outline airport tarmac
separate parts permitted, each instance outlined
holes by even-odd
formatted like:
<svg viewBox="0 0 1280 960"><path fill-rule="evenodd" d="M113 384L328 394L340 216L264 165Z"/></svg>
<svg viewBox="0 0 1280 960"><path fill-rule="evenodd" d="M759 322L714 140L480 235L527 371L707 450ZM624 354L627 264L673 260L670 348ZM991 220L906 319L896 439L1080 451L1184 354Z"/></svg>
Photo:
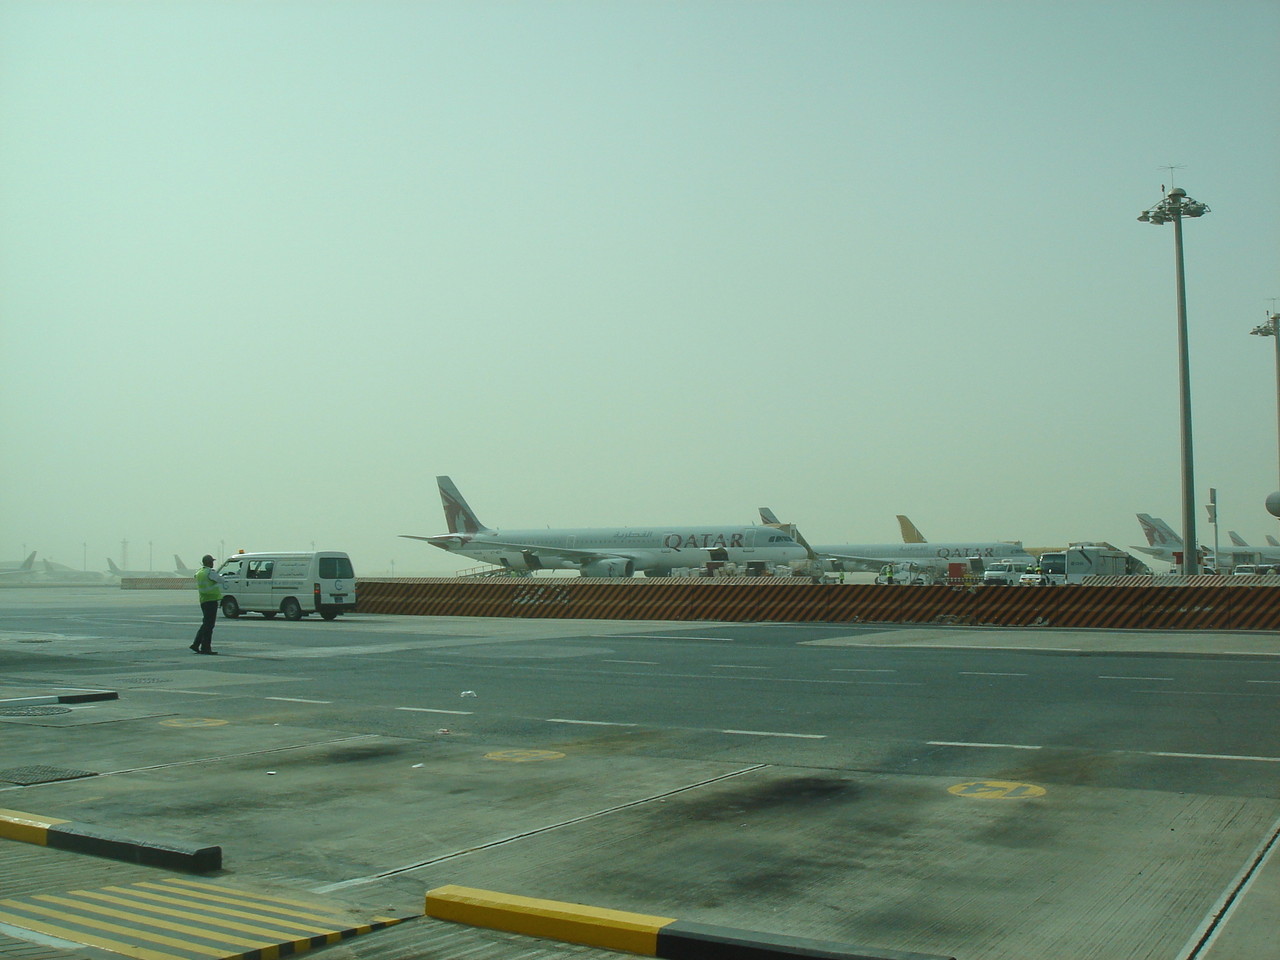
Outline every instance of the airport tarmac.
<svg viewBox="0 0 1280 960"><path fill-rule="evenodd" d="M6 840L0 847L0 957L119 956L84 933L84 917L128 927L85 908L70 891L136 890L193 881L311 904L335 935L387 918L404 921L321 948L328 957L605 957L615 953L420 918L425 891L448 883L877 949L981 960L1027 957L1260 960L1273 955L1279 897L1280 643L1274 635L807 625L518 620L349 616L334 622L218 621L213 659L185 650L199 618L188 594L10 589L0 595L0 807L112 830L145 842L221 846L222 870L197 876ZM168 932L173 956L210 935ZM80 934L79 941L21 926L26 921ZM61 701L102 691L115 699Z"/></svg>

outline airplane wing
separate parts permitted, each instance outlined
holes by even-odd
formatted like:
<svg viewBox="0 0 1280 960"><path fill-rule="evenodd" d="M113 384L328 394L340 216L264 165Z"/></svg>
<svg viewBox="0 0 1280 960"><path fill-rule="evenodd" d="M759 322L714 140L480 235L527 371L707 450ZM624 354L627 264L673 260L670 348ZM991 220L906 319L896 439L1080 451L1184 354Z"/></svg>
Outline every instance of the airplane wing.
<svg viewBox="0 0 1280 960"><path fill-rule="evenodd" d="M835 553L817 552L816 556L820 559L835 560L855 563L870 567L877 571L887 563L900 562L887 558L877 558Z"/></svg>
<svg viewBox="0 0 1280 960"><path fill-rule="evenodd" d="M1172 551L1167 548L1160 548L1148 546L1131 545L1128 549L1135 550L1148 555L1159 558L1171 556Z"/></svg>

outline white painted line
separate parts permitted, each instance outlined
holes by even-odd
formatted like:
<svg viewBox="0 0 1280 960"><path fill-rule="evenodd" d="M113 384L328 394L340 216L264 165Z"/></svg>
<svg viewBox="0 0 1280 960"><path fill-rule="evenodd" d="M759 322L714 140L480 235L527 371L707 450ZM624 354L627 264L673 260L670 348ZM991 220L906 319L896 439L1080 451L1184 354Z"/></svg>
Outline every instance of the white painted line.
<svg viewBox="0 0 1280 960"><path fill-rule="evenodd" d="M1280 684L1280 680L1247 680L1246 683L1271 684Z"/></svg>
<svg viewBox="0 0 1280 960"><path fill-rule="evenodd" d="M557 718L548 718L546 722L581 725L606 726L634 727L638 724L630 723L584 720Z"/></svg>
<svg viewBox="0 0 1280 960"><path fill-rule="evenodd" d="M263 699L288 702L319 704L329 704L333 701L318 700L298 698L272 697L266 697Z"/></svg>
<svg viewBox="0 0 1280 960"><path fill-rule="evenodd" d="M753 665L720 664L719 664L712 664L712 668L743 669L749 669L764 670L769 668L765 666Z"/></svg>
<svg viewBox="0 0 1280 960"><path fill-rule="evenodd" d="M394 709L403 711L422 712L457 715L471 715L473 711L464 711L426 708L406 707L395 707Z"/></svg>
<svg viewBox="0 0 1280 960"><path fill-rule="evenodd" d="M87 688L73 687L54 687L55 690L78 692L111 692L99 687Z"/></svg>
<svg viewBox="0 0 1280 960"><path fill-rule="evenodd" d="M1280 757L1232 755L1220 755L1193 753L1169 752L1146 752L1146 755L1159 757L1239 761L1280 763Z"/></svg>
<svg viewBox="0 0 1280 960"><path fill-rule="evenodd" d="M976 748L999 748L1029 750L1039 750L1044 748L1042 746L998 743L966 742L935 741L928 741L928 745Z"/></svg>
<svg viewBox="0 0 1280 960"><path fill-rule="evenodd" d="M426 860L397 867L372 875L352 878L312 889L316 893L326 893L353 886L361 885L418 870L435 864L470 855L597 818L604 817L623 810L647 804L712 784L768 768L770 764L756 764L708 779L679 786L661 793L637 799L567 820L535 828L478 845L470 846Z"/></svg>
<svg viewBox="0 0 1280 960"><path fill-rule="evenodd" d="M1045 646L1028 646L977 644L900 643L878 643L852 642L845 645L849 647L862 647L876 649L908 650L913 649L997 650L1008 651L1046 651L1079 653L1084 652L1084 648L1076 648Z"/></svg>
<svg viewBox="0 0 1280 960"><path fill-rule="evenodd" d="M1268 694L1263 692L1251 693L1220 691L1188 690L1175 690L1163 689L1161 690L1137 690L1132 692L1139 694L1161 694L1179 696L1209 696L1232 697L1267 698L1274 699L1278 694Z"/></svg>
<svg viewBox="0 0 1280 960"><path fill-rule="evenodd" d="M831 672L846 672L869 673L894 673L899 672L895 669L848 668L831 668Z"/></svg>
<svg viewBox="0 0 1280 960"><path fill-rule="evenodd" d="M1220 933L1226 928L1227 922L1238 906L1249 892L1255 878L1261 875L1277 846L1277 842L1280 837L1280 820L1277 820L1228 886L1184 947L1177 955L1192 960L1206 956Z"/></svg>
<svg viewBox="0 0 1280 960"><path fill-rule="evenodd" d="M1145 681L1171 681L1175 678L1167 677L1126 676L1101 675L1097 679L1116 680Z"/></svg>
<svg viewBox="0 0 1280 960"><path fill-rule="evenodd" d="M651 661L628 660L610 659L605 659L601 662L625 664L650 665L660 665L659 662Z"/></svg>
<svg viewBox="0 0 1280 960"><path fill-rule="evenodd" d="M1025 677L1030 675L1026 673L1014 673L992 672L960 671L958 675L967 676L994 676L1017 677Z"/></svg>
<svg viewBox="0 0 1280 960"><path fill-rule="evenodd" d="M797 738L806 739L825 739L827 735L800 734L792 733L757 731L726 729L719 731L724 734L743 735L770 737Z"/></svg>
<svg viewBox="0 0 1280 960"><path fill-rule="evenodd" d="M192 695L219 696L225 696L229 694L223 692L190 690L172 689L155 692L178 693Z"/></svg>
<svg viewBox="0 0 1280 960"><path fill-rule="evenodd" d="M698 641L731 642L733 638L723 637L715 637L677 636L629 635L620 635L616 636L593 636L593 638L608 639L663 640Z"/></svg>

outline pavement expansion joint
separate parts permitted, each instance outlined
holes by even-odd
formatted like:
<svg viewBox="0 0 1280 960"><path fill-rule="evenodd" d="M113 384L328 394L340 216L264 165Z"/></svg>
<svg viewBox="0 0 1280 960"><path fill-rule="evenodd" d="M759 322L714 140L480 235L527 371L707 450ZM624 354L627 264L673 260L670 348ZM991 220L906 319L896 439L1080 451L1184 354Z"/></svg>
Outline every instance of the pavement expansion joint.
<svg viewBox="0 0 1280 960"><path fill-rule="evenodd" d="M199 879L169 878L160 880L0 900L0 923L141 960L271 960L392 926L420 914L360 917L346 904L318 899L303 899L260 888Z"/></svg>

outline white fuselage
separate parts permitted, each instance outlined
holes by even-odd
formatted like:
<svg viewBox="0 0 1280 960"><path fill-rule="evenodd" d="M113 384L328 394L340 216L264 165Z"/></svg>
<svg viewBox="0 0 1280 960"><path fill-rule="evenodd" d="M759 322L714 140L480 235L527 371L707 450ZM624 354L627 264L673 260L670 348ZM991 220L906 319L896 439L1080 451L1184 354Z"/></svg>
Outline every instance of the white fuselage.
<svg viewBox="0 0 1280 960"><path fill-rule="evenodd" d="M545 569L571 569L584 570L619 559L631 560L632 570L661 575L678 568L697 567L714 560L746 567L750 564L781 565L806 559L806 551L788 535L767 527L753 526L739 527L699 526L691 527L606 528L519 530L493 529L428 538L433 545L476 560L520 570Z"/></svg>
<svg viewBox="0 0 1280 960"><path fill-rule="evenodd" d="M819 557L831 557L830 564L835 570L875 570L879 564L913 561L922 569L932 569L944 572L950 562L961 562L975 556L985 561L1008 560L1025 564L1034 562L1034 557L1017 544L1004 542L944 543L923 542L918 543L864 544L816 544L811 546Z"/></svg>

